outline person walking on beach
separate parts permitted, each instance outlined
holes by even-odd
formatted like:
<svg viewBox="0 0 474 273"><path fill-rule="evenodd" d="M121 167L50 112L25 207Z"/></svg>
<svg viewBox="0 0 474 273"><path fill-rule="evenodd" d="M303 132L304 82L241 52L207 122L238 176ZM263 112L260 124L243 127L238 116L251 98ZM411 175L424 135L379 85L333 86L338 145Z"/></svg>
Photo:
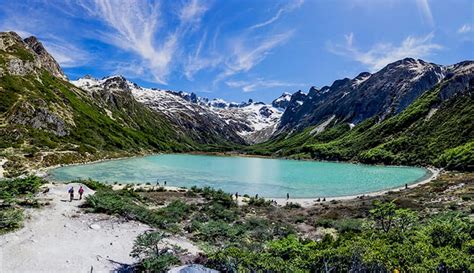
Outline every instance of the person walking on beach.
<svg viewBox="0 0 474 273"><path fill-rule="evenodd" d="M287 193L287 201L289 198L289 193Z"/></svg>
<svg viewBox="0 0 474 273"><path fill-rule="evenodd" d="M167 181L164 181L164 185L166 186L167 185Z"/></svg>
<svg viewBox="0 0 474 273"><path fill-rule="evenodd" d="M81 185L78 191L79 195L79 200L82 200L82 196L84 192L84 190L82 186Z"/></svg>
<svg viewBox="0 0 474 273"><path fill-rule="evenodd" d="M71 203L74 197L74 189L72 186L68 191L68 192L70 196L70 201Z"/></svg>

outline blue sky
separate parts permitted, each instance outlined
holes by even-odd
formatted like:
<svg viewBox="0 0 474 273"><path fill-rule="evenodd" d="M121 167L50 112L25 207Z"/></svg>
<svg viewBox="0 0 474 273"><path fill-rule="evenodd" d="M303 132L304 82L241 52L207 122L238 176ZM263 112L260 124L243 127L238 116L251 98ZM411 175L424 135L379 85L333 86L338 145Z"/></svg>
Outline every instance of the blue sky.
<svg viewBox="0 0 474 273"><path fill-rule="evenodd" d="M60 63L71 80L87 74L100 78L108 75L121 74L133 81L148 87L194 92L201 96L237 101L252 99L270 101L285 91L307 90L312 86L330 85L336 79L355 76L362 71L376 71L388 63L406 57L418 58L444 65L474 59L474 1L470 0L346 0L300 0L288 1L266 0L208 0L141 1L125 0L106 1L98 0L28 0L22 1L0 0L0 29L17 31L24 38L30 35L36 35Z"/></svg>

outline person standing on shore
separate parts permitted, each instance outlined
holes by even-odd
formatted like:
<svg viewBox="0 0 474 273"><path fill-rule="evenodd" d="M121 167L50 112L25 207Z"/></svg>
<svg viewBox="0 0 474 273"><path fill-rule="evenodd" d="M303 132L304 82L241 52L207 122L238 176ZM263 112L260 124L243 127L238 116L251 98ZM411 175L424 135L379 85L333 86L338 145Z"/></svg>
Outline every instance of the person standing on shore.
<svg viewBox="0 0 474 273"><path fill-rule="evenodd" d="M289 198L289 193L287 193L287 201Z"/></svg>
<svg viewBox="0 0 474 273"><path fill-rule="evenodd" d="M79 200L82 200L82 196L84 192L84 190L82 186L83 185L81 185L78 191L79 195Z"/></svg>
<svg viewBox="0 0 474 273"><path fill-rule="evenodd" d="M71 203L74 197L74 189L71 185L71 187L68 191L68 192L70 196L70 201Z"/></svg>

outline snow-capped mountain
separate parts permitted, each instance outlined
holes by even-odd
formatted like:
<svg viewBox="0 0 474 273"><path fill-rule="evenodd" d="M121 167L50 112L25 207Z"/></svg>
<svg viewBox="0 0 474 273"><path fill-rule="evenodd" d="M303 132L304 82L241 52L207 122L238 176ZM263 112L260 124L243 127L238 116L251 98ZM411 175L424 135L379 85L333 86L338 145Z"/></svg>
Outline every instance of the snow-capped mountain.
<svg viewBox="0 0 474 273"><path fill-rule="evenodd" d="M239 143L255 143L268 140L277 127L284 109L258 102L249 101L240 103L228 102L221 99L211 99L199 97L193 93L180 92L150 88L144 88L127 80L121 76L114 76L96 80L88 75L71 83L90 92L104 92L104 90L112 91L116 89L130 92L136 100L156 111L162 113L177 126L198 137L211 135L215 138L224 138ZM114 88L111 88L110 82L115 82Z"/></svg>
<svg viewBox="0 0 474 273"><path fill-rule="evenodd" d="M278 132L300 130L309 126L321 124L331 119L335 122L345 122L351 124L357 124L369 118L377 116L381 120L401 112L424 92L439 83L447 74L448 67L409 58L393 62L374 74L364 72L352 79L346 78L337 80L330 86L325 86L319 89L312 87L307 94L293 94L286 110L281 119Z"/></svg>
<svg viewBox="0 0 474 273"><path fill-rule="evenodd" d="M315 133L323 131L326 127L338 123L347 123L352 127L369 118L376 117L381 121L402 111L427 90L431 89L443 79L462 68L469 67L470 62L449 66L443 66L409 58L392 63L375 73L362 72L353 79L346 78L334 81L333 85L320 88L311 87L308 93L298 91L292 94L284 93L270 104L251 101L238 103L200 97L193 93L180 92L166 90L143 88L121 77L111 77L100 80L84 77L72 83L86 90L108 89L107 83L112 78L120 79L119 89L128 89L136 100L163 114L176 125L202 141L222 139L249 144L263 142L278 134L299 131L310 126L318 125Z"/></svg>

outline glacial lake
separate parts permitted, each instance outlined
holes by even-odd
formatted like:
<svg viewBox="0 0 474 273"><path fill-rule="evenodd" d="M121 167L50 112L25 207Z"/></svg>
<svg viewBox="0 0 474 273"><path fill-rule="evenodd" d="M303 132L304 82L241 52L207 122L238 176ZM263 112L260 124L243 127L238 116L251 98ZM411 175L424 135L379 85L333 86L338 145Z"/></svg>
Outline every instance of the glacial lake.
<svg viewBox="0 0 474 273"><path fill-rule="evenodd" d="M182 154L163 154L141 157L107 161L96 163L66 166L50 170L48 174L50 180L61 182L68 181L80 178L85 179L89 178L108 183L150 183L154 184L158 181L162 185L165 180L168 186L188 187L195 186L201 187L208 186L231 193L255 195L272 198L285 197L288 192L291 198L329 197L355 195L399 187L408 184L413 184L429 176L430 172L423 168L407 167L375 166L358 164L327 162L304 161L243 157L237 157Z"/></svg>

